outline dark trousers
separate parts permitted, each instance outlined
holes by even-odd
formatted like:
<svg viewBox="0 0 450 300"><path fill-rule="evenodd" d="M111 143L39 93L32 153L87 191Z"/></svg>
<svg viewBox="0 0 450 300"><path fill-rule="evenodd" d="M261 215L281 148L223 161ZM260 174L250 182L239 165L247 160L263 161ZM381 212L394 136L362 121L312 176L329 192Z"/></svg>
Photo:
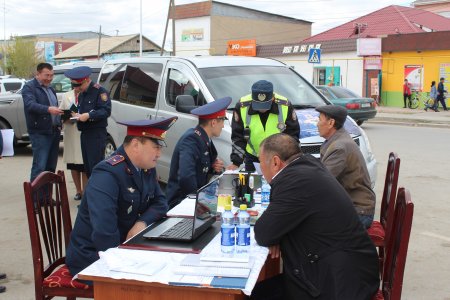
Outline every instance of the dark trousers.
<svg viewBox="0 0 450 300"><path fill-rule="evenodd" d="M61 132L60 129L55 127L53 130L52 134L39 134L35 133L29 134L32 150L33 155L33 159L30 177L30 181L33 181L41 172L46 171L55 172L57 164Z"/></svg>
<svg viewBox="0 0 450 300"><path fill-rule="evenodd" d="M444 97L442 97L438 96L436 102L436 110L439 104L439 102L440 102L442 106L445 109L443 110L447 110L446 101L445 102L446 98Z"/></svg>
<svg viewBox="0 0 450 300"><path fill-rule="evenodd" d="M283 274L281 274L270 278L256 283L254 288L251 293L250 300L282 300L286 299L284 296L284 283Z"/></svg>
<svg viewBox="0 0 450 300"><path fill-rule="evenodd" d="M95 128L91 129L82 130L80 139L81 141L81 146L83 161L87 177L90 177L92 171L96 164L100 162L104 159L104 155L107 135L106 128Z"/></svg>
<svg viewBox="0 0 450 300"><path fill-rule="evenodd" d="M404 108L412 106L411 105L411 95L405 94L403 95L404 101ZM408 106L406 100L408 99Z"/></svg>

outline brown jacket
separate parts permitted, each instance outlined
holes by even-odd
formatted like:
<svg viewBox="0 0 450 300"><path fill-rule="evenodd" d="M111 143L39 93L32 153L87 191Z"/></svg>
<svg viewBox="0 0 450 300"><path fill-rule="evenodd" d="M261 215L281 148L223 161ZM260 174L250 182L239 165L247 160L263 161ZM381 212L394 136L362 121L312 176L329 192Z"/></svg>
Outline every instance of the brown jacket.
<svg viewBox="0 0 450 300"><path fill-rule="evenodd" d="M336 178L344 188L350 196L352 200L357 213L361 215L374 215L376 197L371 187L371 182L364 158L358 146L355 142L345 130L343 127L334 133L331 137L322 144L320 152L322 162L327 168Z"/></svg>

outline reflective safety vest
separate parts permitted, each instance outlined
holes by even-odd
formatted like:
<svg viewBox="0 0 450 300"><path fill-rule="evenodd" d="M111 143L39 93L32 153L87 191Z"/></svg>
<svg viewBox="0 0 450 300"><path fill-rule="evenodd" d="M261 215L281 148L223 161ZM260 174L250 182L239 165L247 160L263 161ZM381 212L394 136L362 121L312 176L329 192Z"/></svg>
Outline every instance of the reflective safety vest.
<svg viewBox="0 0 450 300"><path fill-rule="evenodd" d="M269 114L265 127L263 125L261 121L260 114L256 114L252 115L248 114L248 108L252 102L251 94L245 96L240 99L241 107L240 112L241 118L243 121L244 128L250 128L250 136L246 146L246 151L254 156L258 156L260 143L267 137L284 131L286 127L286 122L288 111L288 99L282 96L274 93L275 101L278 105L278 116L272 113Z"/></svg>

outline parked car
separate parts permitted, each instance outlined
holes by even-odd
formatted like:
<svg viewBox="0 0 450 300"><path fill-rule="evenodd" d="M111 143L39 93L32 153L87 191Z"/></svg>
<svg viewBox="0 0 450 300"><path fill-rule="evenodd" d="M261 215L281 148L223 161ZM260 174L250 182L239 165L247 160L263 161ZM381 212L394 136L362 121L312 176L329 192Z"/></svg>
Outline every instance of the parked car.
<svg viewBox="0 0 450 300"><path fill-rule="evenodd" d="M308 82L292 68L278 61L264 58L228 56L199 56L197 57L163 57L129 58L105 62L99 77L99 82L110 94L112 101L112 112L108 122L108 137L114 142L107 145L111 149L122 143L126 133L126 127L117 123L117 121L144 119L151 119L176 115L178 120L167 133L166 140L167 145L160 158L157 167L157 172L163 182L167 182L172 154L177 141L186 130L197 125L198 119L188 112L193 108L229 95L233 100L228 109L228 119L232 119L232 110L241 97L250 93L252 84L259 80L264 79L272 82L276 92L288 98L295 109L301 127L300 139L303 152L319 156L320 147L324 140L319 136L316 124L318 119L318 113L313 109L318 105L332 104ZM376 161L365 132L349 117L345 127L359 146L366 161L373 185L376 179ZM220 137L214 141L220 157L229 165L231 149L231 123L227 122Z"/></svg>
<svg viewBox="0 0 450 300"><path fill-rule="evenodd" d="M0 94L4 94L16 92L16 91L21 90L26 81L25 79L9 77L7 78L0 78Z"/></svg>
<svg viewBox="0 0 450 300"><path fill-rule="evenodd" d="M324 96L334 104L345 107L348 111L349 116L350 116L355 120L358 125L362 125L364 121L369 119L374 118L377 112L376 107L376 103L374 99L360 96L348 89L340 86L325 86L321 85L316 87Z"/></svg>
<svg viewBox="0 0 450 300"><path fill-rule="evenodd" d="M30 142L25 119L21 89L17 91L4 94L0 94L0 129L14 129L14 146L27 146ZM67 70L79 66L85 65L90 66L93 70L91 78L95 83L96 81L103 63L95 61L95 62L84 61L56 66L54 68L55 75L52 84L56 91L58 96L63 93L69 91L70 87L70 81L62 74ZM14 78L8 78L0 80L8 80Z"/></svg>

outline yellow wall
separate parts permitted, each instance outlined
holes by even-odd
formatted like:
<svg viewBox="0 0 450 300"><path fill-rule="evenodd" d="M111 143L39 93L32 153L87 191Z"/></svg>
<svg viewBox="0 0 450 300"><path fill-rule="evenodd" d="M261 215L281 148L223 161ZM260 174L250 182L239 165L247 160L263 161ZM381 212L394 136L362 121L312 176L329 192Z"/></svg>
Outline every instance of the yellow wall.
<svg viewBox="0 0 450 300"><path fill-rule="evenodd" d="M431 81L435 80L437 85L440 76L439 71L440 64L445 63L450 63L450 50L441 50L439 51L424 51L420 53L414 51L389 53L384 51L382 54L383 63L382 70L382 92L381 97L383 105L392 106L403 106L403 95L404 69L405 65L423 65L424 71L424 80L422 84L424 92L429 92L431 84Z"/></svg>

